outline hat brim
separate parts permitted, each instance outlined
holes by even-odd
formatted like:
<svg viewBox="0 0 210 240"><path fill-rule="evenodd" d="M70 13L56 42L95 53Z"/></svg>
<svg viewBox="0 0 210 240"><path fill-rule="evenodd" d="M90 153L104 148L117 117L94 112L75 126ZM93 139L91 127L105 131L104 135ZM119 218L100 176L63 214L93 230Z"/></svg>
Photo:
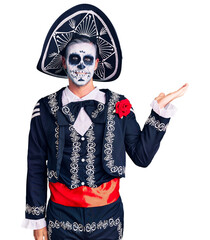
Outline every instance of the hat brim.
<svg viewBox="0 0 210 240"><path fill-rule="evenodd" d="M37 67L38 70L49 75L62 78L67 78L66 73L63 69L62 62L62 57L61 53L68 43L76 36L90 38L97 44L99 61L98 67L93 77L93 80L105 82L106 81L112 81L118 78L121 72L122 56L119 40L116 32L112 24L106 15L99 9L92 5L86 4L80 4L64 12L54 23L47 34L39 61Z"/></svg>

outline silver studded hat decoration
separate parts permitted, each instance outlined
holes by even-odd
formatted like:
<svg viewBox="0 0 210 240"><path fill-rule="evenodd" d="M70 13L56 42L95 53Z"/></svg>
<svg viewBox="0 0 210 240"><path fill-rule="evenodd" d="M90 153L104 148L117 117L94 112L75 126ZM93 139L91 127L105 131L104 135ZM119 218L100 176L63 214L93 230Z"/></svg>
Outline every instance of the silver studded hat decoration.
<svg viewBox="0 0 210 240"><path fill-rule="evenodd" d="M103 12L95 6L87 4L80 4L71 8L62 14L54 23L50 29L46 37L38 64L37 69L42 72L55 77L67 78L66 72L63 70L62 61L62 53L71 40L77 38L88 38L97 45L99 62L98 67L95 71L93 78L93 80L103 82L116 80L119 76L121 71L122 57L121 48L117 34L111 22Z"/></svg>

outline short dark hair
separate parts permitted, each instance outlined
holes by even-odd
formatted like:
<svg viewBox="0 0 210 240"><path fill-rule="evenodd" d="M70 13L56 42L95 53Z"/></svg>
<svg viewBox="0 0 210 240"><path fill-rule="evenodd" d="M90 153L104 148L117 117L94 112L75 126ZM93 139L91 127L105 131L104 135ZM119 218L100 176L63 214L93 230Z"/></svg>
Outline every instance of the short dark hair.
<svg viewBox="0 0 210 240"><path fill-rule="evenodd" d="M92 41L88 38L84 37L80 38L73 38L60 53L65 59L66 57L66 51L68 47L72 44L77 43L89 43L93 44L96 48L96 59L97 59L99 55L98 52L98 47L96 43Z"/></svg>

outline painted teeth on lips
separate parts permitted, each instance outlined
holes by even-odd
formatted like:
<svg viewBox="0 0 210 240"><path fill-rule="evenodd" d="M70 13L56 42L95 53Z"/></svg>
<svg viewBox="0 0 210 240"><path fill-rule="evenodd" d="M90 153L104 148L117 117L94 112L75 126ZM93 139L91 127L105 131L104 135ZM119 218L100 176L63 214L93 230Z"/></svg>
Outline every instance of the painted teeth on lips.
<svg viewBox="0 0 210 240"><path fill-rule="evenodd" d="M82 75L89 74L87 72L83 72L75 71L76 74L80 74Z"/></svg>

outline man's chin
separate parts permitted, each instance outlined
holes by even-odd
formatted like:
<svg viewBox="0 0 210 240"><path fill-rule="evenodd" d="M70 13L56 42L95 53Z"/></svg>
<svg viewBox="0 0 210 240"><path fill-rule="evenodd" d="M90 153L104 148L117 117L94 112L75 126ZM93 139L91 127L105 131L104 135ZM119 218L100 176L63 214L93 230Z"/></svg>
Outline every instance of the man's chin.
<svg viewBox="0 0 210 240"><path fill-rule="evenodd" d="M85 82L85 80L83 80L82 78L77 81L79 82Z"/></svg>
<svg viewBox="0 0 210 240"><path fill-rule="evenodd" d="M82 79L76 80L72 80L73 83L77 86L84 86L88 84L91 79L89 80L85 80L81 78Z"/></svg>

